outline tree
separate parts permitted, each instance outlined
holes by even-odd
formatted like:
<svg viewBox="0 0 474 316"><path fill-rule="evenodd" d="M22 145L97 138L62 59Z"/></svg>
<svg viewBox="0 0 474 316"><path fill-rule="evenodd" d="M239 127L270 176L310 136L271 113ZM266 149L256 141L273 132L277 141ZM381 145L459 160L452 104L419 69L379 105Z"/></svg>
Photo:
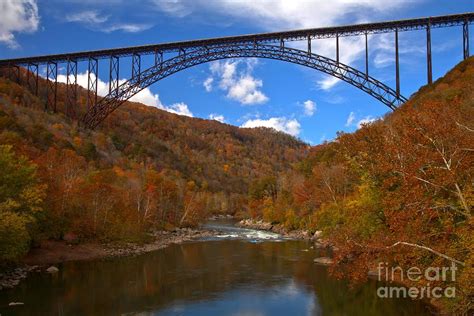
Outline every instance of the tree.
<svg viewBox="0 0 474 316"><path fill-rule="evenodd" d="M36 176L36 166L30 162L23 156L18 157L13 152L11 146L0 145L0 260L15 260L28 251L30 241L34 236L34 224L36 223L37 215L43 210L42 205L45 194L45 186L39 182Z"/></svg>

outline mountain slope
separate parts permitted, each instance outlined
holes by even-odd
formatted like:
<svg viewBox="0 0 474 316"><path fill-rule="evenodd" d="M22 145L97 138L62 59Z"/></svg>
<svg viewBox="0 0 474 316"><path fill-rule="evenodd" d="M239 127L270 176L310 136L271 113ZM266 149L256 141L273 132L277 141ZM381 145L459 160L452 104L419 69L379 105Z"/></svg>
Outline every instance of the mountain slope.
<svg viewBox="0 0 474 316"><path fill-rule="evenodd" d="M64 116L65 85L58 84L58 113L47 113L43 111L46 94L46 80L40 79L39 97L35 97L24 87L0 77L0 143L8 153L7 144L17 156L25 156L37 166L37 178L46 186L42 215L38 217L40 235L57 238L72 233L82 238L123 239L140 237L149 228L154 226L163 227L187 225L194 225L210 213L222 213L233 214L247 210L247 193L251 182L261 177L272 176L289 169L291 165L304 156L308 146L291 136L266 128L245 129L213 121L181 116L141 104L126 102L95 130L82 129L76 122ZM75 111L78 118L85 110L86 90L79 88L79 103ZM27 74L22 72L24 82Z"/></svg>
<svg viewBox="0 0 474 316"><path fill-rule="evenodd" d="M265 183L249 199L254 211L250 214L274 223L281 223L290 228L305 228L313 231L321 230L323 235L336 249L333 271L336 275L349 277L355 281L366 280L369 271L376 273L379 262L406 272L412 267L422 270L450 268L455 263L457 270L445 278L421 277L419 281L393 276L388 281L400 281L419 290L417 297L429 287L449 292L455 286L456 298L443 294L440 298L423 296L450 313L469 315L473 314L474 229L474 56L458 65L433 84L421 88L409 101L396 111L377 121L364 126L353 133L342 133L332 142L313 147L306 158L272 184L275 189L270 191Z"/></svg>

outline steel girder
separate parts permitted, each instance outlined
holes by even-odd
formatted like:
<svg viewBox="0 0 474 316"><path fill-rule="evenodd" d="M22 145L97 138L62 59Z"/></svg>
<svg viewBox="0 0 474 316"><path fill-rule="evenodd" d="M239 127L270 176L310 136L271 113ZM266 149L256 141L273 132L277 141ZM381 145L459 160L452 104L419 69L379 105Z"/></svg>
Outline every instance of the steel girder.
<svg viewBox="0 0 474 316"><path fill-rule="evenodd" d="M109 76L109 95L113 95L118 93L119 81L120 62L119 57L113 56L110 57Z"/></svg>
<svg viewBox="0 0 474 316"><path fill-rule="evenodd" d="M77 61L69 60L66 67L66 91L65 114L71 118L75 118L75 111L77 103Z"/></svg>
<svg viewBox="0 0 474 316"><path fill-rule="evenodd" d="M110 93L99 101L85 115L82 120L85 127L94 128L99 124L111 113L123 103L142 90L154 83L180 71L200 64L222 59L233 58L250 58L254 57L271 59L289 62L315 69L340 79L358 88L379 100L393 110L408 100L396 91L372 77L352 67L329 58L305 51L292 48L268 45L243 44L245 45L229 45L215 46L198 49L181 54L149 68L141 72L140 76L135 76L119 86L117 93Z"/></svg>
<svg viewBox="0 0 474 316"><path fill-rule="evenodd" d="M58 70L57 63L52 62L48 62L46 67L47 91L46 97L45 110L52 109L55 113L57 109L57 80Z"/></svg>
<svg viewBox="0 0 474 316"><path fill-rule="evenodd" d="M90 57L88 63L88 69L87 73L88 77L87 94L87 109L93 108L97 103L98 97L97 99L98 79L98 60L95 58Z"/></svg>
<svg viewBox="0 0 474 316"><path fill-rule="evenodd" d="M38 96L39 84L38 77L39 79L39 66L36 64L31 64L31 63L27 65L27 69L26 76L27 77L26 82L28 89L32 92L37 96ZM33 78L31 78L31 75L33 75Z"/></svg>

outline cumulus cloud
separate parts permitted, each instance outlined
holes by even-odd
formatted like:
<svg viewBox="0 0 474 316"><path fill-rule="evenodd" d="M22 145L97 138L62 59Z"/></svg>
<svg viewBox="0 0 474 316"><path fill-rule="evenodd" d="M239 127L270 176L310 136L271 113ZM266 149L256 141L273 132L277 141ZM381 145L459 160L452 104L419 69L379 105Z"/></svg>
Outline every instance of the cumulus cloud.
<svg viewBox="0 0 474 316"><path fill-rule="evenodd" d="M357 126L357 128L361 128L364 125L369 124L377 120L375 119L377 118L373 118L373 117L369 115L358 121Z"/></svg>
<svg viewBox="0 0 474 316"><path fill-rule="evenodd" d="M209 119L218 121L222 123L226 122L225 121L225 119L223 115L215 114L213 113L209 115Z"/></svg>
<svg viewBox="0 0 474 316"><path fill-rule="evenodd" d="M248 120L240 126L243 128L268 127L294 136L298 136L300 132L301 126L299 122L295 119L288 119L284 117L274 117L267 119L252 119Z"/></svg>
<svg viewBox="0 0 474 316"><path fill-rule="evenodd" d="M10 48L18 48L19 46L15 38L14 33L29 33L37 31L39 25L40 19L36 0L16 0L12 1L8 0L0 1L0 43L4 43Z"/></svg>
<svg viewBox="0 0 474 316"><path fill-rule="evenodd" d="M272 0L270 6L266 1L244 0L223 0L219 1L197 0L192 1L180 0L167 0L161 1L155 0L157 9L170 15L183 18L193 13L206 12L215 12L224 19L231 22L238 20L238 22L247 21L259 26L265 30L270 31L293 29L313 28L346 24L367 22L367 17L379 17L376 19L383 19L384 15L411 4L412 0L383 1L377 0L362 0L302 1ZM363 56L365 46L363 37L352 37L348 38L340 38L340 59L342 63L352 64ZM335 39L312 41L313 51L325 56L335 59ZM336 78L324 75L322 79L317 80L317 84L320 89L329 90L340 81ZM295 46L303 49L307 43L302 43Z"/></svg>
<svg viewBox="0 0 474 316"><path fill-rule="evenodd" d="M272 4L270 7L266 1L244 0L223 0L219 1L197 0L190 2L186 0L154 0L158 9L171 15L178 17L184 17L201 9L205 9L220 13L222 15L245 19L257 23L266 28L271 29L279 28L283 29L292 28L306 28L328 26L336 24L343 18L354 17L353 19L360 20L360 16L366 16L370 14L378 13L382 15L389 10L400 8L410 3L411 0L402 0L387 2L376 0L334 0L329 2L324 0L308 1L300 1L272 0Z"/></svg>
<svg viewBox="0 0 474 316"><path fill-rule="evenodd" d="M316 109L316 104L314 101L310 100L307 100L303 102L304 110L305 115L307 116L311 116L315 113Z"/></svg>
<svg viewBox="0 0 474 316"><path fill-rule="evenodd" d="M165 106L160 102L159 108L169 112L181 115L192 117L194 116L192 112L189 109L187 105L183 102L176 103L169 106Z"/></svg>
<svg viewBox="0 0 474 316"><path fill-rule="evenodd" d="M253 69L256 64L256 59L248 59L244 61L238 60L218 61L212 62L209 68L212 74L203 82L203 84L207 92L212 91L212 86L215 77L218 82L218 87L225 92L227 97L240 103L246 105L261 104L267 102L269 98L260 90L263 86L263 81L254 77L252 74Z"/></svg>
<svg viewBox="0 0 474 316"><path fill-rule="evenodd" d="M191 112L186 104L182 102L172 104L168 106L163 104L160 99L158 94L154 94L149 88L145 88L130 99L130 101L141 103L150 106L156 107L163 110L173 113L186 116L193 117L193 113ZM99 78L97 81L97 94L100 96L105 96L108 94L109 84L108 82L103 81ZM84 88L87 89L88 81L88 72L86 72L77 74L77 83ZM58 74L58 82L66 83L66 76L62 74ZM122 84L127 81L124 79L119 80L119 84Z"/></svg>

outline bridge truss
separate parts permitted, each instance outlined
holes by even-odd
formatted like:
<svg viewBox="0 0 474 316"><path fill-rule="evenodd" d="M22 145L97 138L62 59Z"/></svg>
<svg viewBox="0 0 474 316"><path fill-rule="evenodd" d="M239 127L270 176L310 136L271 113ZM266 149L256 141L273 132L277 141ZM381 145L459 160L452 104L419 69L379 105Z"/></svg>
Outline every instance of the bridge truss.
<svg viewBox="0 0 474 316"><path fill-rule="evenodd" d="M376 98L393 110L407 99L400 94L399 49L399 32L417 30L424 30L426 34L426 50L427 82L432 83L431 29L458 26L462 26L462 37L463 59L470 57L469 48L469 24L474 23L474 12L462 14L363 24L236 36L177 42L92 51L0 60L0 67L7 69L6 73L12 78L21 79L20 67L26 68L26 84L33 92L38 93L39 67L46 67L47 88L45 109L55 111L57 107L58 68L60 64L66 64L66 114L73 116L77 102L77 81L78 63L87 61L87 91L87 113L80 119L86 127L93 128L100 124L105 118L119 106L134 95L150 85L177 72L202 63L227 58L258 57L286 61L315 69L343 80ZM396 86L392 89L369 75L368 34L394 33L395 72ZM340 62L339 41L341 37L365 36L365 70L361 71ZM336 42L335 59L321 56L312 52L312 41L326 38L334 38ZM109 81L108 95L99 99L97 95L99 72L99 62L108 61ZM131 78L120 84L120 62L124 57L131 58ZM287 47L285 43L293 41L307 41L307 49L303 50ZM142 56L154 55L152 66L142 70Z"/></svg>

